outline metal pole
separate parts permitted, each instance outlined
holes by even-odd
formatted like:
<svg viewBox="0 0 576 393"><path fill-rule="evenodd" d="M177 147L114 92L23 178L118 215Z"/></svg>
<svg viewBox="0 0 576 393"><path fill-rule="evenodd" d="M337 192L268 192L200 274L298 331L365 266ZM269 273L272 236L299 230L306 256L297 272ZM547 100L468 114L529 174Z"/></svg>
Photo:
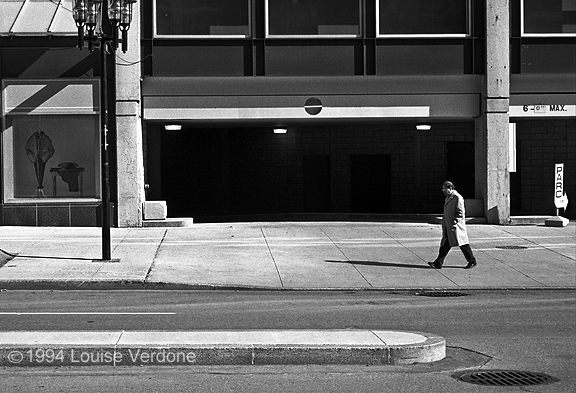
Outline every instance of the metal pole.
<svg viewBox="0 0 576 393"><path fill-rule="evenodd" d="M101 58L101 151L102 205L102 260L111 261L110 221L110 208L109 175L109 162L107 137L108 113L107 90L107 71L106 48L106 40L102 37L100 46Z"/></svg>

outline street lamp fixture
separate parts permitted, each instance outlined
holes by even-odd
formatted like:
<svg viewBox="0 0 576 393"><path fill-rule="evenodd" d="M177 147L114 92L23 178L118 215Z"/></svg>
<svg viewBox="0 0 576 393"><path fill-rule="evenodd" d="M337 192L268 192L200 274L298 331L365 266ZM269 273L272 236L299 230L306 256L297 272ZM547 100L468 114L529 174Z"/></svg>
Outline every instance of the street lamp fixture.
<svg viewBox="0 0 576 393"><path fill-rule="evenodd" d="M128 31L132 21L133 5L137 0L75 0L75 5L73 9L73 17L78 30L78 46L81 50L84 46L84 40L88 40L89 44L89 49L92 50L94 42L103 40L112 42L112 49L117 50L119 40L118 33L121 32L122 46L122 51L125 53L128 47ZM105 36L102 23L103 15L107 16L109 23L112 28L112 35L110 38Z"/></svg>
<svg viewBox="0 0 576 393"><path fill-rule="evenodd" d="M109 173L109 160L107 136L108 129L107 64L106 57L109 51L114 55L119 43L118 31L121 31L122 51L126 53L128 46L128 32L132 19L132 8L136 0L74 0L73 17L78 30L78 49L83 50L84 42L88 40L88 48L92 53L95 43L99 43L100 47L101 72L100 95L101 134L100 138L101 148L102 203L102 260L111 260L110 224L110 196ZM106 19L111 29L104 27ZM111 30L111 36L106 35ZM111 121L115 123L115 118Z"/></svg>

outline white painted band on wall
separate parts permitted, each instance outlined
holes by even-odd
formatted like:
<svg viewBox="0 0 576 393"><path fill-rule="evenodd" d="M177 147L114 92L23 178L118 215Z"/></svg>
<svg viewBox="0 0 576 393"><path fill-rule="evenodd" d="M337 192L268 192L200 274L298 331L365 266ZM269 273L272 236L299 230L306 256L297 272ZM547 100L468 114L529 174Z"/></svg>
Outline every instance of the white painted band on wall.
<svg viewBox="0 0 576 393"><path fill-rule="evenodd" d="M144 110L144 118L150 120L169 119L180 120L188 119L197 120L253 119L273 119L282 118L286 119L341 118L411 118L413 117L424 118L430 117L430 106L397 106L395 107L323 107L320 113L313 115L308 114L303 108L260 108L149 108Z"/></svg>

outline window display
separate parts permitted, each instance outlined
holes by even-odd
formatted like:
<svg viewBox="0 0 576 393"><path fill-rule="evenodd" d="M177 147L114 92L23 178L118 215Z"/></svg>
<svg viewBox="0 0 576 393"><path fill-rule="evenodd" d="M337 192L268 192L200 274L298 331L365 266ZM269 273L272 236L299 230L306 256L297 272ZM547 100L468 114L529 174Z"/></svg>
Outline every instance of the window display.
<svg viewBox="0 0 576 393"><path fill-rule="evenodd" d="M100 198L99 174L99 120L97 115L53 115L31 116L6 116L6 128L3 141L5 200L12 200L34 198L50 199L59 198Z"/></svg>

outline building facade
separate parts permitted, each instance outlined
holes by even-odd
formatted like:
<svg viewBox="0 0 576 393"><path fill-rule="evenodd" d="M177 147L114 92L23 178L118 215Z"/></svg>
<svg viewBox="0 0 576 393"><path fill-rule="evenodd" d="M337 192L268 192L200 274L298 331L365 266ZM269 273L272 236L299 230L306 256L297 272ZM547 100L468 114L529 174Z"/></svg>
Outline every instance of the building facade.
<svg viewBox="0 0 576 393"><path fill-rule="evenodd" d="M116 226L142 226L145 201L167 201L168 217L192 217L197 221L219 220L223 217L294 213L431 214L441 211L440 184L450 178L465 198L479 202L479 213L491 223L507 224L512 215L554 215L555 163L564 163L564 192L576 196L576 0L441 0L431 1L357 0L141 0L129 33L129 50L109 61L109 114L116 120L109 129L111 153L111 197ZM76 29L70 13L72 1L0 1L0 76L2 83L2 197L0 225L98 225L101 194L99 163L99 79L101 71L97 52L76 49ZM576 218L571 204L563 215ZM47 17L38 23L39 6Z"/></svg>

